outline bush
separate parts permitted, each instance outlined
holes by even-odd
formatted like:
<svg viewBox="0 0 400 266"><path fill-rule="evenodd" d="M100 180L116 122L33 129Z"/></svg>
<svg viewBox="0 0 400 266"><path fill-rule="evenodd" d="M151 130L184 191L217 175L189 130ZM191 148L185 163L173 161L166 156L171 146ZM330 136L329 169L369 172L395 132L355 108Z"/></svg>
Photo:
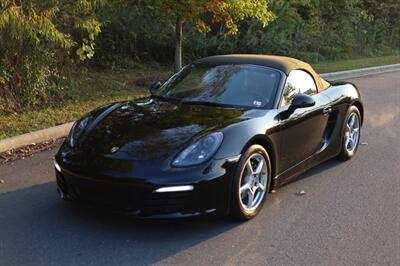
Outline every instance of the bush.
<svg viewBox="0 0 400 266"><path fill-rule="evenodd" d="M0 95L3 112L17 112L47 103L50 95L59 93L58 81L60 70L63 65L73 61L77 58L84 60L93 56L94 49L94 38L100 32L99 24L93 17L94 1L73 0L55 1L50 0L22 1L0 0Z"/></svg>
<svg viewBox="0 0 400 266"><path fill-rule="evenodd" d="M136 68L144 63L153 62L169 65L173 64L175 43L174 36L176 18L170 15L163 9L162 0L31 0L27 1L0 0L0 112L16 112L45 105L68 94L64 88L66 82L62 82L64 65L83 65L90 67L115 69L122 68ZM399 50L400 44L400 28L398 24L400 17L400 5L398 0L335 0L273 0L268 7L277 17L265 28L256 21L246 20L239 23L237 36L228 35L224 25L208 23L213 21L212 17L203 16L200 20L212 25L207 33L198 32L195 21L184 24L183 49L185 62L209 55L235 53L256 53L292 56L312 62L389 54Z"/></svg>
<svg viewBox="0 0 400 266"><path fill-rule="evenodd" d="M257 21L247 20L240 23L238 35L229 36L222 25L213 25L209 33L202 33L197 30L194 23L187 23L184 28L184 40L183 51L186 62L204 56L216 54L239 53L257 53L287 55L314 62L362 56L379 55L383 53L390 53L398 49L400 41L400 28L397 24L400 17L400 5L397 0L372 1L368 0L277 0L271 2L269 7L277 17L274 21L264 28ZM103 31L98 40L97 49L97 58L91 63L104 67L131 66L138 62L153 60L170 65L173 61L174 43L174 28L175 18L167 16L164 10L160 10L157 5L160 1L151 0L147 1L129 1L123 4L113 1L100 11ZM203 20L212 20L206 16Z"/></svg>

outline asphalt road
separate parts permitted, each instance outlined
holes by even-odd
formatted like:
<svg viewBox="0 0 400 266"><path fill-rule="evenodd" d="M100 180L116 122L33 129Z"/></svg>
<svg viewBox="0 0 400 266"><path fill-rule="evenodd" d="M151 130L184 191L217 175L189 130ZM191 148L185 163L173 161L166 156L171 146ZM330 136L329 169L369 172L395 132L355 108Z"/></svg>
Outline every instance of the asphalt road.
<svg viewBox="0 0 400 266"><path fill-rule="evenodd" d="M6 165L0 166L0 179L5 180L0 185L0 265L138 265L151 263L172 265L179 264L210 265L225 264L315 265L400 265L400 72L396 72L350 80L361 88L366 108L366 120L362 131L361 144L356 158L346 163L331 160L311 170L290 184L269 195L268 200L259 216L249 222L241 223L228 218L217 220L155 221L141 221L76 206L61 202L56 195L52 161L54 150L37 154L32 157ZM301 197L296 194L302 189L307 193Z"/></svg>

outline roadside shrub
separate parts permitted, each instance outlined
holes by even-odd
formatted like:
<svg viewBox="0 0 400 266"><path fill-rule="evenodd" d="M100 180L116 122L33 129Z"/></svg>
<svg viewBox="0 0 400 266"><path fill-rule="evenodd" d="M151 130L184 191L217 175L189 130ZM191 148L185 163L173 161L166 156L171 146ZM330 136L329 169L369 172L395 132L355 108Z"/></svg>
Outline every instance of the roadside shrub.
<svg viewBox="0 0 400 266"><path fill-rule="evenodd" d="M94 51L94 38L100 32L99 23L93 18L94 3L97 1L73 0L56 1L50 0L24 1L0 0L0 95L2 107L2 112L18 112L47 103L51 92L57 94L59 73L63 65L77 60L81 61L92 58Z"/></svg>
<svg viewBox="0 0 400 266"><path fill-rule="evenodd" d="M188 23L184 25L183 54L186 62L204 56L216 54L239 53L259 53L291 56L314 62L364 56L388 54L399 49L400 37L400 28L398 24L400 17L400 5L397 0L384 0L380 1L364 0L275 0L270 3L269 9L278 17L264 28L255 21L247 20L239 23L239 30L237 35L229 36L222 25L215 24L210 27L210 32L206 33L198 32L195 23ZM100 12L100 21L104 24L102 34L98 37L97 49L97 56L91 64L108 68L134 66L136 62L156 61L160 63L171 64L173 60L174 44L174 18L169 16L160 7L157 0L146 1L111 1ZM205 17L205 21L212 19Z"/></svg>
<svg viewBox="0 0 400 266"><path fill-rule="evenodd" d="M64 68L82 66L116 70L120 68L136 68L153 63L169 65L173 64L175 43L174 36L176 18L168 13L160 0L0 0L0 112L10 113L42 107L55 102L62 102L72 90L69 86L73 81L65 82ZM201 17L201 21L210 26L206 33L198 31L194 21L185 23L183 38L183 56L185 62L209 55L236 53L254 53L283 55L295 57L315 63L321 61L392 54L400 50L400 5L398 0L273 0L268 7L277 18L264 28L258 21L246 20L239 23L237 35L229 35L224 25L212 23L214 18L207 16Z"/></svg>

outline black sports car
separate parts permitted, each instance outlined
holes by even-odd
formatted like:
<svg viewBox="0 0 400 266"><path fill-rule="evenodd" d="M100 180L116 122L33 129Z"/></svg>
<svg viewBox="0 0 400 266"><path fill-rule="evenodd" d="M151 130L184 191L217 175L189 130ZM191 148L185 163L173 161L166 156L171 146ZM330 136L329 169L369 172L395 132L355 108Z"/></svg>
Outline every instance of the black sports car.
<svg viewBox="0 0 400 266"><path fill-rule="evenodd" d="M59 195L64 199L94 203L141 217L180 217L202 215L224 215L229 214L246 219L254 217L261 209L270 190L286 182L291 178L328 159L335 157L347 160L353 157L357 150L364 111L359 92L355 85L343 82L329 83L321 78L308 64L292 58L260 55L227 55L208 57L197 61L186 66L163 84L155 83L151 88L151 96L140 100L114 103L95 109L76 122L55 158L56 175Z"/></svg>

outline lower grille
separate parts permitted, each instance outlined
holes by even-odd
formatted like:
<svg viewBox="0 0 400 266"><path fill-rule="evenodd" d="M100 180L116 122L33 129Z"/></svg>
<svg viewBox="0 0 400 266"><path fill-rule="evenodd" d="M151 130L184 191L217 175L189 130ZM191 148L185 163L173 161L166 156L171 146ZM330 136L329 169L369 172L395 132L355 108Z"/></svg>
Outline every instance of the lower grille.
<svg viewBox="0 0 400 266"><path fill-rule="evenodd" d="M152 193L145 197L144 203L142 211L145 213L166 213L182 211L186 210L188 206L193 200L193 192L169 192L167 193Z"/></svg>
<svg viewBox="0 0 400 266"><path fill-rule="evenodd" d="M152 188L132 184L112 182L107 182L88 179L60 173L57 173L57 183L59 187L68 198L80 200L111 208L117 210L126 210L137 211L141 214L146 215L163 214L188 211L188 206L193 204L193 191L154 193Z"/></svg>

